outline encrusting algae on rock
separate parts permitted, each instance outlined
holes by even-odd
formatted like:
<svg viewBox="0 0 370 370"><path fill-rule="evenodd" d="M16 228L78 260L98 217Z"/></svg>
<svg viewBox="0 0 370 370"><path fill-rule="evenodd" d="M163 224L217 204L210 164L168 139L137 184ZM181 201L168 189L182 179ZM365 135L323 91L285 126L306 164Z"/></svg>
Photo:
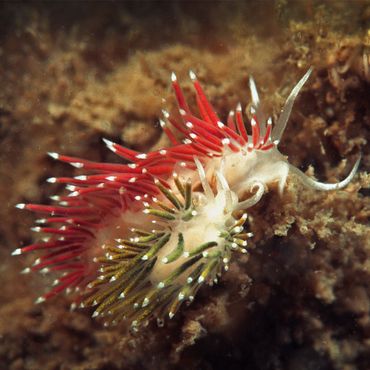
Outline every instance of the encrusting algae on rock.
<svg viewBox="0 0 370 370"><path fill-rule="evenodd" d="M65 184L70 193L66 196L53 196L56 205L18 204L18 208L48 215L36 221L38 225L32 230L48 235L36 243L14 250L13 256L35 250L43 252L33 265L23 271L58 272L61 276L55 280L51 290L35 301L40 303L63 291L77 293L73 307L96 307L92 317L103 316L106 324L115 324L127 318L135 328L145 325L154 317L160 326L168 316L171 320L183 302L191 303L202 284L214 284L227 267L234 251L247 253L248 239L253 235L243 226L248 216L245 212L259 202L271 185L277 183L280 195L283 191L288 174L292 172L307 187L326 191L344 188L353 178L360 163L360 157L345 180L332 184L325 184L312 179L290 164L285 156L279 152L278 145L286 126L296 97L311 73L311 68L293 88L275 124L262 111L257 90L253 78L249 81L252 99L251 118L251 135L247 132L240 103L229 115L225 123L217 115L207 99L194 73L189 72L195 88L199 117L191 112L174 73L171 78L179 109L181 120L176 120L165 110L160 121L161 126L173 145L153 152L140 153L103 139L108 148L129 162L125 164L98 163L49 152L53 158L87 170L89 174L68 178L49 178L48 182Z"/></svg>

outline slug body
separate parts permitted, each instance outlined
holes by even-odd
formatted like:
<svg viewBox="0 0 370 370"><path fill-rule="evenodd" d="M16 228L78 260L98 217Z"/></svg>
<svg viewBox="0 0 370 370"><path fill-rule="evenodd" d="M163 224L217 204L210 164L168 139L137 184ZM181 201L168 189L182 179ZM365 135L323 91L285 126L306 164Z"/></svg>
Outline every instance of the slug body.
<svg viewBox="0 0 370 370"><path fill-rule="evenodd" d="M62 291L79 292L73 306L95 306L94 316L104 316L107 324L116 323L125 318L130 320L134 328L146 323L154 316L161 325L166 317L172 318L184 301L191 302L201 285L215 283L222 271L227 269L233 251L247 253L247 239L252 235L244 231L243 225L247 217L246 210L257 203L272 183L278 183L279 193L283 192L288 174L292 172L300 178L306 186L321 190L334 190L346 186L354 176L359 164L358 160L347 178L337 184L323 184L310 178L289 164L287 158L279 152L277 147L290 115L295 98L311 73L310 69L292 90L274 127L271 119L266 119L261 109L255 82L250 78L250 88L252 97L251 120L251 135L247 133L240 104L235 111L231 111L225 123L221 121L208 101L194 73L190 72L196 92L196 99L200 116L195 116L189 108L175 75L171 77L179 108L181 122L174 120L166 110L160 124L174 146L149 153L140 153L103 139L108 148L130 163L126 164L97 163L49 152L53 158L87 170L89 174L70 178L49 178L49 182L65 183L69 195L52 197L56 205L17 204L18 208L31 210L46 215L33 230L48 235L32 245L16 249L13 255L40 249L41 255L32 266L22 271L59 272L61 276L54 281L53 288L35 301L40 303ZM184 138L179 142L173 128ZM243 215L236 218L237 210Z"/></svg>

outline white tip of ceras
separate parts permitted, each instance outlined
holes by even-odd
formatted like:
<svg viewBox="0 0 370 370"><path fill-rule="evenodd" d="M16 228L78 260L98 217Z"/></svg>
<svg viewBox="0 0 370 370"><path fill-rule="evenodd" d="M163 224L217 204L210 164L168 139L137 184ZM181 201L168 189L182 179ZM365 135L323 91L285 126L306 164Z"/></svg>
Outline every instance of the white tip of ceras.
<svg viewBox="0 0 370 370"><path fill-rule="evenodd" d="M75 176L74 179L79 180L83 180L83 181L87 180L87 176L85 175L78 175L80 176Z"/></svg>
<svg viewBox="0 0 370 370"><path fill-rule="evenodd" d="M72 192L76 190L76 186L69 184L68 184L65 186L66 190L67 190Z"/></svg>
<svg viewBox="0 0 370 370"><path fill-rule="evenodd" d="M18 248L14 250L11 254L12 256L21 255L22 253L22 249L20 248Z"/></svg>
<svg viewBox="0 0 370 370"><path fill-rule="evenodd" d="M23 274L27 274L31 272L31 268L27 267L25 268L19 273Z"/></svg>
<svg viewBox="0 0 370 370"><path fill-rule="evenodd" d="M164 109L162 109L162 113L163 115L166 119L170 117L170 115L168 111Z"/></svg>
<svg viewBox="0 0 370 370"><path fill-rule="evenodd" d="M111 151L116 152L115 146L114 148L115 143L107 139L103 138L102 139L105 144Z"/></svg>
<svg viewBox="0 0 370 370"><path fill-rule="evenodd" d="M45 302L46 298L45 300L45 297L41 296L37 298L34 303L36 304L40 304L44 302Z"/></svg>
<svg viewBox="0 0 370 370"><path fill-rule="evenodd" d="M171 74L171 80L172 82L176 82L177 81L177 77L175 73L173 71Z"/></svg>
<svg viewBox="0 0 370 370"><path fill-rule="evenodd" d="M198 80L197 79L196 74L191 70L189 70L189 76L192 81Z"/></svg>
<svg viewBox="0 0 370 370"><path fill-rule="evenodd" d="M70 162L70 166L71 165L76 168L83 168L84 166L84 164L80 162Z"/></svg>
<svg viewBox="0 0 370 370"><path fill-rule="evenodd" d="M51 200L55 201L59 201L60 200L60 196L56 195L53 195L49 197Z"/></svg>
<svg viewBox="0 0 370 370"><path fill-rule="evenodd" d="M243 227L242 226L238 226L234 228L234 232L237 233L241 233L243 231Z"/></svg>
<svg viewBox="0 0 370 370"><path fill-rule="evenodd" d="M46 182L51 183L56 183L57 181L57 179L55 177L51 177L47 179Z"/></svg>
<svg viewBox="0 0 370 370"><path fill-rule="evenodd" d="M150 302L149 298L145 297L142 304L142 307L146 307L149 303Z"/></svg>
<svg viewBox="0 0 370 370"><path fill-rule="evenodd" d="M54 152L49 152L47 153L51 158L55 159L59 159L60 155L58 153Z"/></svg>
<svg viewBox="0 0 370 370"><path fill-rule="evenodd" d="M15 208L21 209L25 209L26 205L25 203L19 203L15 205Z"/></svg>
<svg viewBox="0 0 370 370"><path fill-rule="evenodd" d="M35 223L38 224L46 224L46 221L48 220L44 219L39 219L35 220Z"/></svg>
<svg viewBox="0 0 370 370"><path fill-rule="evenodd" d="M236 110L240 112L242 109L240 101L237 105Z"/></svg>

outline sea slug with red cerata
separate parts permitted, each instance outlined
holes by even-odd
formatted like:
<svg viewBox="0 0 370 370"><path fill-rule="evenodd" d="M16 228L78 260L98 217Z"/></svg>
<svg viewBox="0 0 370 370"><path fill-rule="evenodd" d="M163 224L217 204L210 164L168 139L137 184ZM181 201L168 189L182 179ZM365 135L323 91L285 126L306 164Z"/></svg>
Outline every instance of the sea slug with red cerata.
<svg viewBox="0 0 370 370"><path fill-rule="evenodd" d="M343 188L352 180L359 166L360 157L346 178L338 183L327 184L316 181L289 163L287 157L279 152L278 146L288 121L296 97L311 73L310 68L292 90L275 122L262 111L258 93L253 77L249 79L252 102L250 114L250 134L244 122L243 110L240 103L223 122L209 102L195 74L190 71L196 95L197 113L190 109L175 74L170 76L178 105L180 120L175 120L165 109L160 124L173 146L146 153L141 153L104 139L106 146L124 160L121 164L99 163L49 152L52 158L85 170L87 174L74 177L49 178L47 182L65 184L69 194L53 197L54 205L19 204L15 207L29 210L43 215L32 230L42 235L39 240L30 245L14 250L12 254L17 255L36 250L39 256L23 273L34 271L53 272L58 275L49 291L38 298L35 303L40 303L64 291L75 294L75 300L72 307L94 307L93 317L104 317L106 325L119 323L122 319L129 320L134 329L146 324L155 317L159 325L172 318L184 302L191 303L202 285L216 283L223 271L227 271L230 259L237 255L233 252L248 253L248 239L253 236L245 226L248 209L257 204L272 184L277 183L279 193L283 193L288 175L292 173L308 187L319 190L329 191Z"/></svg>

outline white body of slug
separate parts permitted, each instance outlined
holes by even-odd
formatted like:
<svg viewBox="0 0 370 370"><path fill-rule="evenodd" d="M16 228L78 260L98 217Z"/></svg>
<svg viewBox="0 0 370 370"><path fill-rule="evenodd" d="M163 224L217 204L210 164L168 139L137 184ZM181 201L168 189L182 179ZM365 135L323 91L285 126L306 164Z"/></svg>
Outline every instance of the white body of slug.
<svg viewBox="0 0 370 370"><path fill-rule="evenodd" d="M225 148L225 155L221 158L214 158L209 160L206 164L206 173L208 179L212 178L215 170L221 170L229 185L231 190L234 191L242 200L245 192L250 190L254 185L260 183L266 188L272 183L277 183L281 194L285 185L287 176L289 172L289 164L284 156L274 147L266 151L258 150L248 151L248 148L243 148L238 152L232 152L229 148Z"/></svg>
<svg viewBox="0 0 370 370"><path fill-rule="evenodd" d="M227 189L218 188L217 196L211 195L207 196L202 193L193 193L196 200L196 214L190 221L176 220L169 224L172 232L170 239L166 244L158 253L158 259L150 275L150 279L153 284L157 285L166 278L189 258L189 254L197 247L213 240L217 245L204 251L204 257L217 251L224 255L226 247L225 238L221 236L236 222L232 215L232 211L236 209L238 203L236 194ZM184 250L181 256L176 261L167 264L165 258L169 254L176 248L178 241L178 235L180 232L184 238ZM180 276L177 280L178 283L185 284L189 272ZM191 270L193 270L198 265L194 265ZM203 262L200 259L199 263Z"/></svg>

